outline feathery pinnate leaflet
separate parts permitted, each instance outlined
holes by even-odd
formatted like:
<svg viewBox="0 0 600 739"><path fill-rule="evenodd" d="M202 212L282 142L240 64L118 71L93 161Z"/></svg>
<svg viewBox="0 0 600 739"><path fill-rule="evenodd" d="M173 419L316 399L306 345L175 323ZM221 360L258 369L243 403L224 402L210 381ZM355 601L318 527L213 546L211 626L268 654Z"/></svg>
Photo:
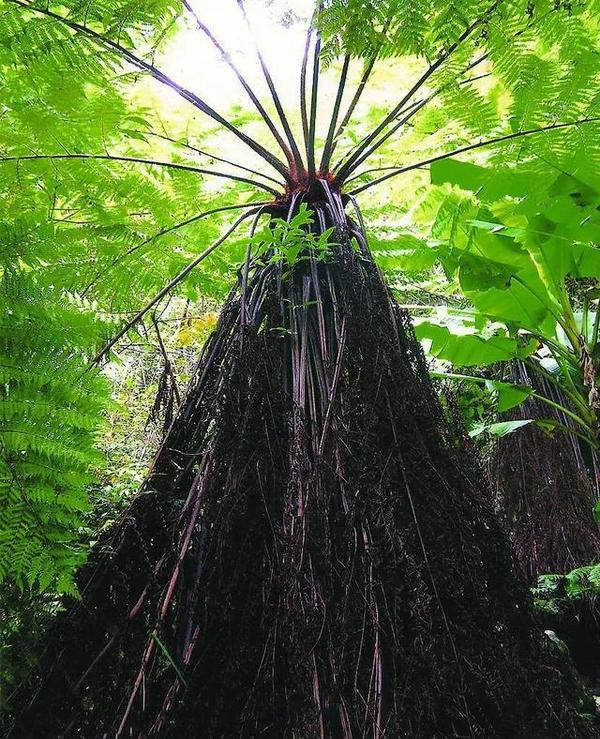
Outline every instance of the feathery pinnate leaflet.
<svg viewBox="0 0 600 739"><path fill-rule="evenodd" d="M198 43L212 42L201 26L201 13L187 3L157 1L47 4L33 0L3 0L0 18L0 71L4 88L0 168L0 193L10 221L26 218L39 245L33 265L21 255L31 236L9 250L2 281L16 294L13 285L29 285L43 303L51 351L70 360L41 369L77 383L95 382L93 374L80 372L102 347L100 336L110 334L116 321L129 326L131 314L142 320L166 286L185 290L190 297L199 293L221 295L247 247L241 240L212 251L191 270L188 265L227 228L229 207L246 208L273 195L273 208L262 206L265 217L302 191L311 193L318 178L336 192L352 189L357 195L390 178L384 205L373 207L373 217L393 233L396 216L392 202L415 204L414 192L425 183L423 168L461 153L485 158L510 170L525 159L556 168L574 149L596 153L600 129L596 122L598 69L594 4L537 2L428 2L331 0L322 4L307 42L305 97L307 148L311 161L302 161L297 122L282 107L275 84L263 67L276 115L265 96L243 80L257 113L228 116L161 70L165 50L183 24L198 28ZM165 133L160 116L127 89L169 88L194 117L192 126L175 126ZM379 60L408 70L408 79L384 111L365 111L371 77L377 74ZM319 96L318 63L332 68L339 55L346 55L331 118L320 132L316 113L331 105ZM213 165L210 140L220 127L248 151L248 161ZM66 573L65 565L39 579L37 552L23 557L3 574L44 585ZM67 320L57 307L86 324L73 346L61 327ZM208 170L231 176L230 184L216 193ZM392 273L403 260L392 246L383 257ZM31 512L30 531L40 512L26 488L24 494ZM89 411L90 429L97 421L101 402ZM78 428L64 413L61 429ZM327 165L327 171L313 171L312 160ZM13 297L22 313L27 305L25 298ZM264 136L255 134L260 121L267 124ZM243 76L230 59L233 74ZM359 180L351 186L344 183L353 176ZM279 123L283 130L269 140ZM89 428L84 443L91 447ZM42 236L51 227L52 239Z"/></svg>

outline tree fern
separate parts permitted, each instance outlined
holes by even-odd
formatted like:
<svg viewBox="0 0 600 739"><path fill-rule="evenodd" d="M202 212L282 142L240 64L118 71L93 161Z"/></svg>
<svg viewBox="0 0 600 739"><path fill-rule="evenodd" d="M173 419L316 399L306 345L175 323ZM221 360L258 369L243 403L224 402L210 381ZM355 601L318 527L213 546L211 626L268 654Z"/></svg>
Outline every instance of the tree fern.
<svg viewBox="0 0 600 739"><path fill-rule="evenodd" d="M29 315L33 308L17 285L31 285L47 328L45 357L66 358L70 372L82 371L118 322L126 328L172 286L192 298L202 293L220 297L244 257L246 245L239 239L198 258L240 214L257 204L305 186L305 178L321 160L332 185L358 195L389 182L398 204L417 216L413 194L426 186L426 169L434 162L459 156L494 162L549 162L564 169L574 150L598 157L600 128L592 122L598 113L597 17L586 3L512 2L428 2L335 0L321 4L307 47L305 116L310 147L324 146L306 172L292 141L300 126L284 116L274 84L264 75L271 98L257 107L243 71L226 55L226 62L253 104L229 112L211 107L198 91L187 89L160 69L166 47L184 26L197 29L199 42L221 49L191 5L170 0L45 3L34 0L4 0L0 7L0 73L3 85L3 130L0 134L0 196L12 222L4 235L7 286L16 315ZM403 89L393 90L394 102L356 120L362 97L381 60L406 72ZM448 191L432 225L435 240L471 239L463 227L473 206ZM343 53L335 116L322 133L311 122L319 105L319 75L311 73L321 60L332 75ZM165 86L194 117L165 125L147 93ZM406 245L395 249L389 244L380 247L382 265L396 276L404 265L427 265L431 258ZM236 141L249 158L223 156L223 141ZM62 333L67 315L84 320L84 325ZM218 189L212 182L223 174L228 182ZM410 237L428 237L414 226ZM392 183L403 174L404 191ZM68 428L77 429L73 414Z"/></svg>
<svg viewBox="0 0 600 739"><path fill-rule="evenodd" d="M404 176L405 199L379 213L400 238L380 238L379 257L390 274L409 266L425 281L433 256L441 262L459 303L461 291L479 309L461 357L466 363L483 351L528 357L534 349L512 330L525 287L510 289L513 272L544 286L536 255L512 234L493 231L494 204L443 182L426 232L416 217L430 168L458 157L511 170L524 162L562 168L579 135L598 150L597 21L583 5L518 0L426 2L335 0L315 4L300 71L300 116L290 119L258 46L252 50L269 94L264 104L241 68L189 2L4 0L2 70L9 92L3 114L11 129L0 138L0 192L11 214L3 286L10 311L3 418L4 544L19 553L3 572L19 582L69 591L68 570L80 561L75 538L86 505L83 492L105 391L94 368L118 349L119 341L175 292L217 294L235 270L239 279L160 456L156 474L116 530L114 549L98 549L81 582L102 562L108 573L85 606L57 619L55 635L74 640L44 662L66 679L49 680L20 727L76 726L81 735L161 732L194 664L216 679L187 691L194 719L205 720L198 696L204 690L216 734L233 734L232 692L250 732L324 733L325 720L337 733L382 736L389 717L391 732L510 734L547 722L555 733L596 733L575 711L580 689L559 673L536 636L499 532L458 465L409 325L390 297L370 257L360 203L378 188L392 201ZM184 27L217 52L252 104L229 111L203 97L202 78L190 89L165 70L167 43ZM357 110L368 83L382 66L399 71L387 99L357 123ZM159 88L177 100L179 121L165 123L149 104ZM304 217L296 243L282 253L271 228L258 230L263 216L284 233ZM546 305L526 304L531 322L550 323L557 296ZM197 596L225 604L202 630ZM338 653L337 627L349 639L361 628L367 640ZM293 665L291 688L277 679L279 653ZM334 97L322 95L324 73L337 76ZM589 251L573 248L572 262L589 269ZM270 607L286 616L286 628L271 628ZM277 596L265 596L266 572L274 573ZM266 648L258 669L244 649ZM444 325L436 336L446 350L454 338ZM501 203L508 221L524 215L510 209L506 192ZM74 703L65 704L62 683L73 685ZM327 532L332 510L341 524L333 537ZM582 50L575 75L568 45ZM76 71L79 58L82 72L65 88L65 71ZM243 0L233 9L253 27ZM305 506L306 471L310 471L311 506ZM23 92L32 116L17 111ZM320 131L320 110L335 111ZM252 680L248 701L243 684L246 668ZM340 691L335 664L349 680ZM88 630L90 613L106 619ZM256 531L239 545L237 531ZM205 568L204 539L212 549ZM277 534L272 521L286 521ZM96 679L108 666L109 680Z"/></svg>

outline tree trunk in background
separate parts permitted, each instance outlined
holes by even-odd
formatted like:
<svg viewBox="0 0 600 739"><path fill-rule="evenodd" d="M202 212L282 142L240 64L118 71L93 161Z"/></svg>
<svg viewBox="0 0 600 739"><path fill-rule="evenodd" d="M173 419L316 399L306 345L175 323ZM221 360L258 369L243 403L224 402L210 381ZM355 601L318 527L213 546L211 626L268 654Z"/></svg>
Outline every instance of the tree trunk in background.
<svg viewBox="0 0 600 739"><path fill-rule="evenodd" d="M313 252L293 265L267 260L248 264L227 301L145 487L100 553L81 575L83 599L61 614L48 638L33 701L18 717L12 736L279 738L452 737L599 737L597 723L578 714L590 711L578 682L536 626L526 585L516 576L507 541L471 470L463 468L428 378L425 362L406 315L397 308L369 255L362 230L345 215L340 197L326 192L312 201L318 233L335 226L331 256L319 260Z"/></svg>
<svg viewBox="0 0 600 739"><path fill-rule="evenodd" d="M578 567L597 561L600 557L600 538L598 526L593 519L593 478L583 457L580 443L575 434L557 430L550 436L534 425L529 425L498 439L490 464L490 473L498 510L510 533L515 553L531 583L536 583L538 575L545 573L566 573ZM566 407L568 403L557 388L538 373L529 372L522 362L512 362L510 381L532 386L536 392ZM510 415L511 419L552 419L572 430L574 424L568 416L533 398L529 398Z"/></svg>

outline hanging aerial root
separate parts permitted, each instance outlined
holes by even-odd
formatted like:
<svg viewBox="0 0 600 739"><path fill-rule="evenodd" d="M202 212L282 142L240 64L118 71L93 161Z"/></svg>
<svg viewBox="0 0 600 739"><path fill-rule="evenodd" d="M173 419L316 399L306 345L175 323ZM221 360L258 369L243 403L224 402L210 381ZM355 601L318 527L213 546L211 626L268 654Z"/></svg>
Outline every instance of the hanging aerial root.
<svg viewBox="0 0 600 739"><path fill-rule="evenodd" d="M12 736L254 738L381 737L599 737L581 687L557 654L547 648L534 620L527 589L516 575L507 542L476 483L478 475L458 463L455 438L443 418L407 316L397 308L371 259L362 228L346 217L339 194L324 185L310 197L316 234L334 228L327 253L308 250L292 263L266 250L258 260L250 257L227 301L141 493L105 545L79 575L83 599L58 616L47 638L46 654L24 697ZM290 218L299 209L300 197L291 200Z"/></svg>

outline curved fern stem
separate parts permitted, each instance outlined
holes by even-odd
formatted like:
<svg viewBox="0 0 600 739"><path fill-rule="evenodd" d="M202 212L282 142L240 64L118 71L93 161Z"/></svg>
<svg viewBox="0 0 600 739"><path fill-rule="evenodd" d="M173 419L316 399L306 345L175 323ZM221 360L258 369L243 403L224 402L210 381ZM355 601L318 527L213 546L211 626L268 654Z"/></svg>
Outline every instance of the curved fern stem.
<svg viewBox="0 0 600 739"><path fill-rule="evenodd" d="M170 377L174 395L178 406L181 404L181 396L176 375L173 368L173 364L169 356L163 340L157 320L156 311L154 311L151 316L151 320L154 327L160 352L163 358L164 366L166 371Z"/></svg>
<svg viewBox="0 0 600 739"><path fill-rule="evenodd" d="M364 161L377 151L408 119L397 124L383 136L379 141L374 143L353 165L354 171ZM460 76L470 71L489 58L489 52L486 52L472 62L456 75ZM438 88L433 92L424 100L424 104L412 113L410 117L415 114L426 104L450 86L455 81L453 80ZM490 72L477 75L471 78L458 81L459 85L468 84L490 76ZM515 39L521 36L528 29L532 28L535 24L535 20L531 20L527 25L526 29L521 29L514 34ZM471 27L471 30L482 21L495 9L496 3L488 9L486 14L477 20ZM351 156L357 150L356 146L350 153ZM540 17L544 18L549 14L547 13ZM352 180L345 179L346 183ZM404 111L399 111L399 114Z"/></svg>
<svg viewBox="0 0 600 739"><path fill-rule="evenodd" d="M371 133L365 137L354 154L347 159L338 171L336 179L340 185L356 167L361 156L375 139L394 121L398 114L412 98L425 84L428 80L451 56L472 33L497 7L499 0L495 1L485 13L470 24L456 40L428 67L395 107Z"/></svg>
<svg viewBox="0 0 600 739"><path fill-rule="evenodd" d="M321 48L321 39L318 33L314 49L313 70L311 92L310 123L309 121L308 142L307 154L308 166L308 174L310 181L314 178L316 171L315 152L316 118L318 98L319 70L320 67L319 60Z"/></svg>
<svg viewBox="0 0 600 739"><path fill-rule="evenodd" d="M231 235L244 220L259 212L260 206L239 216L233 224L215 241L193 260L182 270L141 309L125 325L103 348L94 358L88 366L89 369L99 363L123 336L134 326L164 297L168 294L193 271L193 269L203 261Z"/></svg>
<svg viewBox="0 0 600 739"><path fill-rule="evenodd" d="M304 51L301 64L300 83L300 108L303 134L305 150L308 158L309 143L309 128L307 107L306 84L308 61L309 53L313 30L313 25L315 18L315 14L313 14L307 31Z"/></svg>
<svg viewBox="0 0 600 739"><path fill-rule="evenodd" d="M163 229L136 245L132 247L122 254L118 256L100 272L96 275L92 282L88 284L82 293L82 297L85 297L89 291L104 275L118 264L124 259L149 244L167 234L182 228L212 215L222 212L269 205L271 201L262 201L243 204L236 204L209 209L193 216L183 221Z"/></svg>
<svg viewBox="0 0 600 739"><path fill-rule="evenodd" d="M290 148L286 143L266 110L252 89L247 81L233 61L230 55L210 30L200 19L196 12L187 0L182 0L183 5L193 17L197 27L211 42L221 55L223 59L233 72L256 108L282 150L288 162L289 167L293 169L294 161Z"/></svg>
<svg viewBox="0 0 600 739"><path fill-rule="evenodd" d="M357 88L341 121L335 133L331 148L330 157L333 155L340 137L350 121L355 109L358 104L369 79L377 59L380 46L369 59L365 67Z"/></svg>
<svg viewBox="0 0 600 739"><path fill-rule="evenodd" d="M356 195L395 176L465 152L523 137L554 130L600 121L600 117L591 117L575 121L556 124L516 132L461 147L449 152L442 154L402 167L385 167L369 169L362 172L357 177L373 172L391 170L392 171L351 191L351 195Z"/></svg>
<svg viewBox="0 0 600 739"><path fill-rule="evenodd" d="M261 177L278 185L283 191L284 185L276 178L240 164L216 155L213 153L197 147L187 142L178 140L166 135L153 131L133 131L144 135L156 137L169 142L173 144L189 150L213 160L227 164L242 171Z"/></svg>
<svg viewBox="0 0 600 739"><path fill-rule="evenodd" d="M195 94L180 85L154 65L145 61L118 43L111 40L86 26L71 20L47 8L35 6L31 3L24 0L7 0L12 3L35 13L49 17L65 25L75 31L88 36L98 43L115 53L137 68L148 73L154 78L171 89L188 102L232 133L266 161L289 182L291 182L290 174L285 164L254 139L244 133Z"/></svg>
<svg viewBox="0 0 600 739"><path fill-rule="evenodd" d="M387 132L386 136L391 135L409 120L414 113L418 112L433 96L433 94L424 99L421 99L408 105L403 110L399 112L399 115L404 115L394 127ZM345 186L362 175L354 175L354 176L347 178L344 182ZM351 156L356 151L360 145L360 142L348 151L346 155ZM340 160L333 168L333 172L337 172L342 163ZM381 139L377 146L377 149L383 142ZM363 156L359 161L363 162ZM372 152L367 155L370 156Z"/></svg>
<svg viewBox="0 0 600 739"><path fill-rule="evenodd" d="M399 116L410 109L410 113L400 119L393 127L383 134L379 140L374 142L358 159L354 164L354 170L371 156L402 127L410 120L432 100L453 84L456 80L452 80L436 89L426 97L413 103L398 113ZM475 60L456 75L460 76L469 72L488 58L489 54L486 53ZM457 84L466 84L474 79L469 80L461 80ZM347 183L355 178L345 179ZM480 77L484 77L488 75L480 75Z"/></svg>
<svg viewBox="0 0 600 739"><path fill-rule="evenodd" d="M253 33L250 21L247 14L243 0L237 0L237 3L242 13L251 35L259 63L268 86L275 106L286 135L293 157L293 165L290 159L290 167L295 166L295 175L301 175L304 171L304 165L301 154L295 139L275 86L272 77Z"/></svg>
<svg viewBox="0 0 600 739"><path fill-rule="evenodd" d="M31 160L99 160L136 163L154 166L162 166L168 168L193 172L205 175L209 175L228 179L249 184L262 189L276 196L280 194L277 190L269 186L244 177L223 172L210 170L189 165L171 162L165 162L134 157L106 155L82 154L55 154L51 155L29 155L5 157L0 157L0 162L4 163Z"/></svg>
<svg viewBox="0 0 600 739"><path fill-rule="evenodd" d="M350 60L350 55L345 55L341 72L335 101L328 132L319 168L321 174L325 174L330 162L334 144L334 136L348 72Z"/></svg>

